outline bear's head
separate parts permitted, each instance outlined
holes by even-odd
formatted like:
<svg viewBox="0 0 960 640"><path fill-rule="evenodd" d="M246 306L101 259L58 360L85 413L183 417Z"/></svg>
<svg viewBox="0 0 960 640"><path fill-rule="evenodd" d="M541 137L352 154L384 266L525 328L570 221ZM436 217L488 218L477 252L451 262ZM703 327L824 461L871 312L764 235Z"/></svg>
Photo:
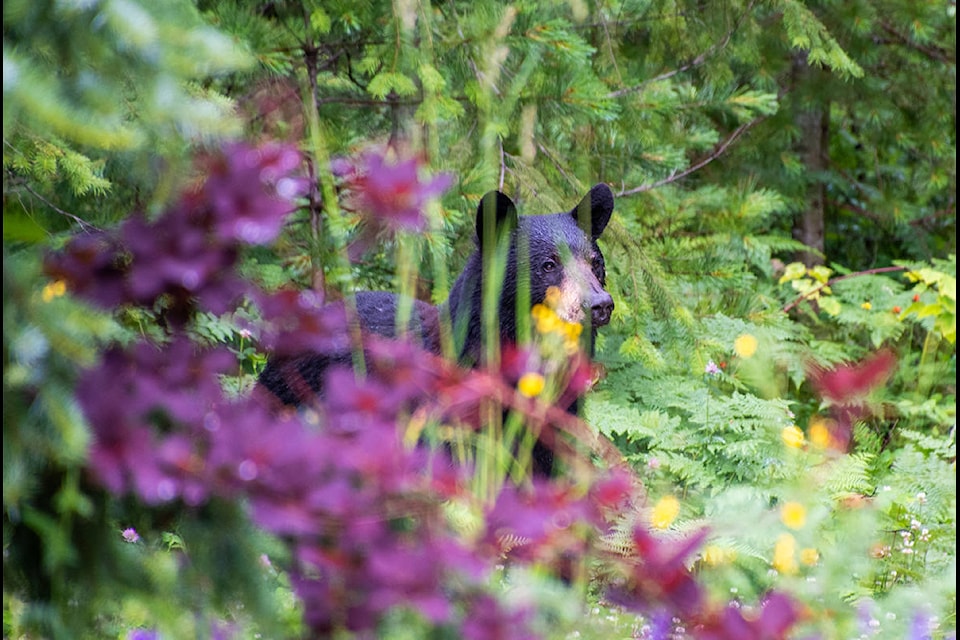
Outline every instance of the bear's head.
<svg viewBox="0 0 960 640"><path fill-rule="evenodd" d="M553 302L556 313L566 321L584 324L593 330L608 323L614 306L612 297L605 289L605 262L597 242L613 213L614 197L608 185L598 184L570 211L550 214L518 216L516 207L509 197L498 191L486 193L478 207L476 220L477 250L468 260L450 295L450 312L455 332L462 341L460 353L468 357L477 353L480 340L480 322L485 280L499 288L498 303L495 316L500 326L501 342L516 342L517 313L526 313L535 305L545 301L549 289L554 288L559 292Z"/></svg>

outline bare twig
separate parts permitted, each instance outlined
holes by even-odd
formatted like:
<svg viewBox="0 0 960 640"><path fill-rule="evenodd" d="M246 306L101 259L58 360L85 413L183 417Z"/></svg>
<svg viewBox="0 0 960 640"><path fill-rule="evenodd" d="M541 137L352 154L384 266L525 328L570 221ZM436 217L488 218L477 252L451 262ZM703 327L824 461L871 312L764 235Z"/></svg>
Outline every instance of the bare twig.
<svg viewBox="0 0 960 640"><path fill-rule="evenodd" d="M738 139L741 135L756 124L764 120L766 115L741 125L722 141L708 154L682 171L673 173L667 177L656 182L644 184L634 188L621 190L616 196L623 197L645 192L679 180L702 168L722 155L732 143Z"/></svg>
<svg viewBox="0 0 960 640"><path fill-rule="evenodd" d="M564 167L548 150L542 143L538 142L537 147L554 165L560 174L572 185L577 185L578 183L573 177L568 174Z"/></svg>
<svg viewBox="0 0 960 640"><path fill-rule="evenodd" d="M712 56L726 47L744 19L752 9L755 3L751 2L737 19L732 27L719 42L710 47L705 51L680 67L646 80L637 85L617 90L608 94L608 98L617 98L640 91L650 84L670 78L702 64Z"/></svg>
<svg viewBox="0 0 960 640"><path fill-rule="evenodd" d="M794 308L817 292L840 281L860 276L904 271L908 268L901 266L892 266L872 269L848 274L831 279L826 282L822 283L813 289L798 296L798 298L785 306L782 311L786 313Z"/></svg>
<svg viewBox="0 0 960 640"><path fill-rule="evenodd" d="M76 215L59 208L46 198L33 189L26 182L22 182L21 185L25 191L29 193L35 198L57 213L69 218L78 224L85 231L103 231L101 229Z"/></svg>
<svg viewBox="0 0 960 640"><path fill-rule="evenodd" d="M897 29L888 21L882 21L881 25L884 30L895 38L894 44L900 44L923 54L932 60L944 63L951 64L955 63L955 57L951 57L948 51L940 47L936 47L926 46L913 40L907 35L901 32Z"/></svg>

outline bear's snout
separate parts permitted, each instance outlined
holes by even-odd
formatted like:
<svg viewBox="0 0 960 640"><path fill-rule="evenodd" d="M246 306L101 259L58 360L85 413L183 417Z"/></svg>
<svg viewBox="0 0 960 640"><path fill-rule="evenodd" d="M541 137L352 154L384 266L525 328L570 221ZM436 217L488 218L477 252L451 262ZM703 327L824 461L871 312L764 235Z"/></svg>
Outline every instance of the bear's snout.
<svg viewBox="0 0 960 640"><path fill-rule="evenodd" d="M594 296L591 306L591 320L593 328L603 326L609 323L614 307L614 302L611 295L605 291Z"/></svg>

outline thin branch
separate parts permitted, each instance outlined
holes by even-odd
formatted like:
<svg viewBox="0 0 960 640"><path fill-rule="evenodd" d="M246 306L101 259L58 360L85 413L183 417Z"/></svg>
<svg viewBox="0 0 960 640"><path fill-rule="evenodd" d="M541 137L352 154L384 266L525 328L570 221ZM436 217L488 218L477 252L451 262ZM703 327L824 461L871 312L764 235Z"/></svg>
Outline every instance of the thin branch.
<svg viewBox="0 0 960 640"><path fill-rule="evenodd" d="M945 209L937 210L926 216L914 219L909 222L910 226L925 227L930 223L941 218L950 217L956 218L956 210L955 205L952 205Z"/></svg>
<svg viewBox="0 0 960 640"><path fill-rule="evenodd" d="M348 79L356 86L366 93L367 86L353 76L352 60L349 52L345 52L346 62L347 60L346 70ZM376 73L378 73L383 67L382 62L377 68Z"/></svg>
<svg viewBox="0 0 960 640"><path fill-rule="evenodd" d="M766 119L766 115L741 125L722 141L707 155L680 172L671 173L668 177L653 183L643 184L635 188L622 190L616 196L624 197L646 192L682 179L707 165L721 156L733 142L737 140L741 135L756 124Z"/></svg>
<svg viewBox="0 0 960 640"><path fill-rule="evenodd" d="M381 100L377 99L366 99L342 97L328 97L318 99L318 104L344 104L391 107L394 106L419 106L423 101L419 99L412 100L386 99Z"/></svg>
<svg viewBox="0 0 960 640"><path fill-rule="evenodd" d="M603 20L599 23L603 31L603 37L610 59L610 61L618 79L618 84L622 84L623 78L618 65L613 45L613 39L609 27L609 21ZM600 15L602 10L599 0L597 0L597 14Z"/></svg>
<svg viewBox="0 0 960 640"><path fill-rule="evenodd" d="M647 86L652 83L668 79L702 64L708 59L726 47L729 43L733 35L739 28L742 22L752 9L755 3L751 2L737 19L732 27L719 42L713 45L686 64L680 67L646 80L637 85L617 90L607 94L608 98L617 98L643 90Z"/></svg>
<svg viewBox="0 0 960 640"><path fill-rule="evenodd" d="M547 149L542 143L538 142L537 147L554 165L560 174L572 185L578 185L578 181L568 174L564 167Z"/></svg>
<svg viewBox="0 0 960 640"><path fill-rule="evenodd" d="M914 41L910 37L896 29L892 24L887 21L881 21L881 25L884 30L895 37L897 43L919 52L926 56L932 60L948 64L955 64L955 58L951 58L948 51L940 47L930 47Z"/></svg>
<svg viewBox="0 0 960 640"><path fill-rule="evenodd" d="M55 205L32 188L26 181L20 183L23 189L29 193L35 198L57 213L71 219L79 225L85 231L103 231L100 228L84 220L76 215L61 209Z"/></svg>
<svg viewBox="0 0 960 640"><path fill-rule="evenodd" d="M869 211L851 203L847 203L831 200L831 204L839 209L844 209L875 222L875 223L882 224L884 220L882 215Z"/></svg>
<svg viewBox="0 0 960 640"><path fill-rule="evenodd" d="M843 280L866 275L906 271L908 267L898 266L891 266L872 269L848 274L831 279L826 282L822 283L813 289L801 295L782 309L785 314L794 308L814 294L825 288Z"/></svg>

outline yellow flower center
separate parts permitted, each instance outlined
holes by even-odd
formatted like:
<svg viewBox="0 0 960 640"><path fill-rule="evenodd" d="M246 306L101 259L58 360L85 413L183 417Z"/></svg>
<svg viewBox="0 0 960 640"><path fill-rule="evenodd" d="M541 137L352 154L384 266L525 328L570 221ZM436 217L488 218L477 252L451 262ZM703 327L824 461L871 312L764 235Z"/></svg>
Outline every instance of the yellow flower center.
<svg viewBox="0 0 960 640"><path fill-rule="evenodd" d="M517 386L519 392L526 397L532 398L541 394L545 387L545 381L544 376L537 372L526 372L520 379Z"/></svg>
<svg viewBox="0 0 960 640"><path fill-rule="evenodd" d="M809 425L808 430L810 439L813 444L820 448L827 448L830 444L831 439L828 424L824 419L814 419Z"/></svg>
<svg viewBox="0 0 960 640"><path fill-rule="evenodd" d="M703 560L709 565L716 566L732 562L736 557L736 552L734 549L726 548L713 544L706 546L703 551Z"/></svg>
<svg viewBox="0 0 960 640"><path fill-rule="evenodd" d="M817 550L813 548L803 548L800 553L800 559L803 564L810 566L816 565L819 560L819 554Z"/></svg>
<svg viewBox="0 0 960 640"><path fill-rule="evenodd" d="M672 495L662 496L655 506L651 517L652 525L657 528L661 529L665 529L675 520L679 513L680 509L680 502Z"/></svg>
<svg viewBox="0 0 960 640"><path fill-rule="evenodd" d="M800 448L804 445L805 439L803 431L793 424L784 428L781 432L781 438L788 447L795 448Z"/></svg>
<svg viewBox="0 0 960 640"><path fill-rule="evenodd" d="M63 296L66 292L66 283L60 279L46 285L41 292L41 297L44 302L49 302L58 297Z"/></svg>
<svg viewBox="0 0 960 640"><path fill-rule="evenodd" d="M775 569L782 574L789 575L797 572L798 567L795 558L795 554L796 542L792 535L784 532L778 539L775 545L772 564Z"/></svg>
<svg viewBox="0 0 960 640"><path fill-rule="evenodd" d="M745 359L752 357L756 353L758 345L757 339L753 336L749 334L743 334L734 340L734 350L737 355Z"/></svg>
<svg viewBox="0 0 960 640"><path fill-rule="evenodd" d="M791 501L783 504L780 511L780 517L782 522L788 527L795 530L799 530L804 526L806 518L806 508L800 503Z"/></svg>

